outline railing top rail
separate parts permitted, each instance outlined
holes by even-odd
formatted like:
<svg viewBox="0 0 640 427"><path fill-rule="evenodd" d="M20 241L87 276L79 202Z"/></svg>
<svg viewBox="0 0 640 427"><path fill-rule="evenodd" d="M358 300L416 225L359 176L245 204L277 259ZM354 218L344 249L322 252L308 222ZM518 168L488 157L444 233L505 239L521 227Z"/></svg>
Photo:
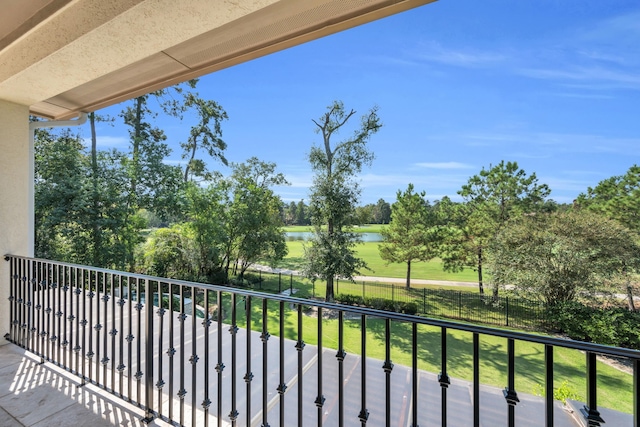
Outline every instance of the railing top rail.
<svg viewBox="0 0 640 427"><path fill-rule="evenodd" d="M166 284L170 284L201 288L202 289L232 293L243 296L249 296L258 298L319 307L329 309L335 309L350 313L404 322L415 323L505 338L590 352L611 356L640 360L640 351L636 350L599 344L569 340L561 338L470 324L452 321L378 310L366 307L361 307L300 298L284 295L267 293L237 288L224 285L207 284L176 279L165 278L69 263L7 254L5 260L17 259L34 262L40 262L55 265L88 270L101 273L121 276Z"/></svg>

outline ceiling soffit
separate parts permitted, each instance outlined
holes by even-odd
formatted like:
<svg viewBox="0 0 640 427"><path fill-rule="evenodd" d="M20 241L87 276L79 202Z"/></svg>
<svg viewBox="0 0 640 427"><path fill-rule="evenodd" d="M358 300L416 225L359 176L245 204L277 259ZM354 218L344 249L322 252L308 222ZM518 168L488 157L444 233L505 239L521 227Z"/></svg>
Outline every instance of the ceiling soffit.
<svg viewBox="0 0 640 427"><path fill-rule="evenodd" d="M42 98L30 103L32 113L50 118L63 119L71 117L82 111L93 111L143 94L277 51L427 3L433 0L299 0L214 2L203 0L210 5L215 2L217 10L202 9L193 17L181 10L182 20L174 22L176 27L197 25L198 34L172 27L160 32L160 40L148 40L149 36L141 38L143 46L130 47L134 52L126 52L127 46L138 41L135 33L116 38L104 28L114 24L110 22L94 30L92 36L110 36L109 43L98 43L101 50L98 63L86 64L81 60L74 75L86 69L90 77L78 84L72 84L82 77L68 78L55 62L37 61L22 74L18 73L3 82L0 69L0 98L7 94L6 84L12 79L18 82L36 69L41 73L47 73L47 66L52 67L50 78L72 81L68 88L48 93ZM142 19L136 9L145 6L148 13L153 13L149 3L164 3L159 0L155 2L147 1L129 7L131 18ZM148 21L137 21L137 32L146 31ZM217 20L213 29L202 31L208 21ZM125 58L113 59L113 53L124 51ZM199 3L195 1L172 2L172 4ZM139 55L137 60L131 62L131 56ZM115 21L124 19L121 14ZM165 32L173 33L167 38ZM0 51L0 62L4 52Z"/></svg>

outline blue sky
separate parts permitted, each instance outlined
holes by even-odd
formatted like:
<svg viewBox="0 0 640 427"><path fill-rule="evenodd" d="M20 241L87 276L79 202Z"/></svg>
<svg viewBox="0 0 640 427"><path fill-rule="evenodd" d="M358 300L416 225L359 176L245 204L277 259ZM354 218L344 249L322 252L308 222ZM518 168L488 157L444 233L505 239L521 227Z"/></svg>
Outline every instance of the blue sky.
<svg viewBox="0 0 640 427"><path fill-rule="evenodd" d="M306 157L311 146L321 141L312 124L333 100L341 100L360 115L376 104L384 127L371 139L369 147L377 155L372 166L361 173L362 203L374 203L380 198L393 203L398 189L405 189L410 181L432 201L447 195L458 201L457 192L470 176L502 160L516 162L528 173L535 172L541 183L549 184L553 200L569 203L581 192L610 176L623 174L640 159L640 3L636 0L444 0L202 77L197 89L202 96L220 102L230 117L223 125L223 139L228 143L227 158L239 163L253 156L276 163L292 185L276 189L284 201L307 199L312 176ZM193 119L187 116L182 123L162 119L161 123L174 150L170 162L180 162L179 142L186 139ZM127 149L127 130L122 126L100 126L97 133L100 147ZM122 104L101 112L117 116ZM227 174L228 168L215 163L210 166ZM341 134L348 137L354 129L350 128Z"/></svg>

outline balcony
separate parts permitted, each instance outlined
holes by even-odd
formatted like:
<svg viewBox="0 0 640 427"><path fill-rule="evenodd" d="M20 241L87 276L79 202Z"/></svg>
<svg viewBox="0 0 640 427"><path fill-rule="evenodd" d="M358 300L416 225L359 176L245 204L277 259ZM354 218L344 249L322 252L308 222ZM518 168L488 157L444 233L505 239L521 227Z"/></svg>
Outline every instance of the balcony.
<svg viewBox="0 0 640 427"><path fill-rule="evenodd" d="M259 426L352 426L570 426L589 425L640 426L640 352L525 333L268 294L16 256L6 256L10 269L10 342L20 347L2 348L0 417L20 425L134 425L145 423L196 426ZM602 383L615 381L599 375L599 354L628 360L632 368L633 385L619 392L632 397L632 415L597 405L603 397ZM570 401L571 414L553 399L553 390L561 381L556 376L565 351L581 351L585 366L574 366L574 374L586 378L585 403ZM539 359L541 397L516 391L523 378L535 375L528 369ZM482 370L488 361L504 373L505 382L497 388ZM521 348L533 344L541 356L532 362L520 353ZM422 369L426 356L437 359L437 373ZM505 341L498 350L490 348L496 338ZM465 370L470 374L464 380L455 375ZM463 336L469 339L462 347L458 344Z"/></svg>

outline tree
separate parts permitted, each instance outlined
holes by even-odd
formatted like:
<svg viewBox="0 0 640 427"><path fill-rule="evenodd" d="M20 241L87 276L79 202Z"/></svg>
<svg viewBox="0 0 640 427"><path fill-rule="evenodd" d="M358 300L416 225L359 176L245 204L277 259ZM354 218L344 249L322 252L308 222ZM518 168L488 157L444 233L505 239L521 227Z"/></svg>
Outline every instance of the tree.
<svg viewBox="0 0 640 427"><path fill-rule="evenodd" d="M375 206L373 215L374 217L374 222L377 224L388 224L391 220L391 206L385 201L381 197Z"/></svg>
<svg viewBox="0 0 640 427"><path fill-rule="evenodd" d="M293 201L292 201L285 207L285 211L284 220L287 225L292 225L296 223L297 217L297 204Z"/></svg>
<svg viewBox="0 0 640 427"><path fill-rule="evenodd" d="M239 269L238 274L242 276L248 267L259 259L267 259L273 264L286 256L287 248L279 208L282 203L280 198L273 191L270 187L288 184L282 173L276 173L276 167L275 163L262 162L254 156L244 163L234 165L234 169L231 178L231 186L233 193L233 201L230 208L231 212L230 219L234 224L238 240L235 264Z"/></svg>
<svg viewBox="0 0 640 427"><path fill-rule="evenodd" d="M528 176L525 171L519 168L517 163L501 161L498 165L481 170L479 174L471 177L458 193L463 197L465 203L461 205L449 205L454 226L447 228L443 235L441 247L445 270L458 271L464 268L471 268L477 271L480 294L484 293L483 270L486 249L496 234L507 220L522 214L539 211L544 205L545 199L551 192L546 184L539 184L535 172ZM494 297L498 295L498 287L494 282Z"/></svg>
<svg viewBox="0 0 640 427"><path fill-rule="evenodd" d="M228 164L223 152L227 146L221 137L222 135L221 122L229 117L223 108L216 101L202 99L196 94L190 93L185 96L185 108L195 108L199 121L196 125L191 128L189 136L186 142L180 144L183 149L182 159L187 159L184 174L184 180L186 183L189 179L197 176L207 180L211 179L211 172L207 170L204 160L196 159L196 155L199 149L203 150L211 157L220 160L224 165Z"/></svg>
<svg viewBox="0 0 640 427"><path fill-rule="evenodd" d="M141 252L137 258L144 273L161 277L195 281L201 281L202 277L200 276L201 254L195 246L195 241L192 231L184 224L176 224L168 228L160 228L153 231L141 248Z"/></svg>
<svg viewBox="0 0 640 427"><path fill-rule="evenodd" d="M381 124L375 107L363 116L360 124L351 137L332 145L331 138L339 132L356 112L354 110L346 111L342 102L336 101L327 108L327 112L318 119L313 121L323 140L321 146L313 146L309 155L309 160L315 174L311 194L310 206L311 221L314 228L313 236L305 250L306 263L303 271L308 278L326 280L326 300L331 302L334 298L333 280L338 276L352 280L355 273L365 266L364 262L355 255L354 247L358 241L358 237L351 229L354 214L360 192L359 187L354 178L361 170L363 166L371 164L374 155L367 147L367 141L380 129Z"/></svg>
<svg viewBox="0 0 640 427"><path fill-rule="evenodd" d="M397 201L391 206L391 221L389 227L380 230L384 241L379 246L380 257L388 263L407 263L406 287L410 289L411 265L412 261L428 261L436 256L436 250L430 239L430 229L429 212L424 199L426 192L414 193L414 184L409 184L405 192L397 191Z"/></svg>
<svg viewBox="0 0 640 427"><path fill-rule="evenodd" d="M638 236L617 222L584 210L575 210L570 212L521 216L507 222L490 246L488 263L492 276L497 283L514 285L517 293L538 298L548 304L553 304L572 301L581 293L593 294L599 291L608 291L602 285L608 281L615 281L623 276L640 271L640 248Z"/></svg>
<svg viewBox="0 0 640 427"><path fill-rule="evenodd" d="M149 107L148 103L151 96L159 99L167 93L168 89L132 99L133 104L126 107L121 114L125 123L129 128L131 147L126 160L126 165L130 179L130 187L128 193L128 204L135 212L139 209L147 209L164 218L174 213L171 209L177 205L175 198L182 184L180 167L165 164L164 161L171 151L166 142L166 136L163 130L152 125L150 121L159 114ZM160 108L174 115L178 115L180 110L175 101L160 102ZM174 87L180 94L182 89Z"/></svg>
<svg viewBox="0 0 640 427"><path fill-rule="evenodd" d="M193 280L204 281L212 283L228 278L226 274L236 243L234 234L233 222L229 215L228 207L230 203L228 182L220 179L213 182L206 187L202 187L194 183L188 183L185 193L187 205L187 220L185 224L187 237L193 240L194 253L197 260L197 271Z"/></svg>
<svg viewBox="0 0 640 427"><path fill-rule="evenodd" d="M640 166L634 165L629 168L625 175L619 176L614 176L602 181L594 188L589 187L586 194L580 194L575 202L576 206L588 208L591 211L599 213L611 219L616 220L637 233L640 232ZM634 289L629 281L626 286L626 290L630 309L635 311L635 305L633 299L633 293Z"/></svg>
<svg viewBox="0 0 640 427"><path fill-rule="evenodd" d="M296 219L295 223L298 225L309 225L310 223L309 212L308 206L304 203L304 200L300 200L297 205L296 214Z"/></svg>
<svg viewBox="0 0 640 427"><path fill-rule="evenodd" d="M85 177L89 166L87 159L82 152L83 147L80 138L71 134L68 130L57 136L47 129L37 129L35 137L35 256L71 262L75 261L76 233L73 232L83 209L88 205L88 196Z"/></svg>
<svg viewBox="0 0 640 427"><path fill-rule="evenodd" d="M93 151L89 156L85 151L80 138L66 131L57 136L45 129L36 133L35 148L35 166L36 172L35 195L36 225L36 252L37 256L107 268L130 269L135 246L140 242L140 230L143 226L143 221L127 204L129 177L123 164L124 156L117 152Z"/></svg>
<svg viewBox="0 0 640 427"><path fill-rule="evenodd" d="M640 166L634 165L623 176L614 176L602 181L594 188L589 187L586 194L580 194L576 202L580 207L585 207L590 210L600 213L611 219L617 220L630 229L640 233Z"/></svg>
<svg viewBox="0 0 640 427"><path fill-rule="evenodd" d="M374 214L375 204L368 204L364 206L360 206L356 207L356 223L359 225L371 224L374 223Z"/></svg>

